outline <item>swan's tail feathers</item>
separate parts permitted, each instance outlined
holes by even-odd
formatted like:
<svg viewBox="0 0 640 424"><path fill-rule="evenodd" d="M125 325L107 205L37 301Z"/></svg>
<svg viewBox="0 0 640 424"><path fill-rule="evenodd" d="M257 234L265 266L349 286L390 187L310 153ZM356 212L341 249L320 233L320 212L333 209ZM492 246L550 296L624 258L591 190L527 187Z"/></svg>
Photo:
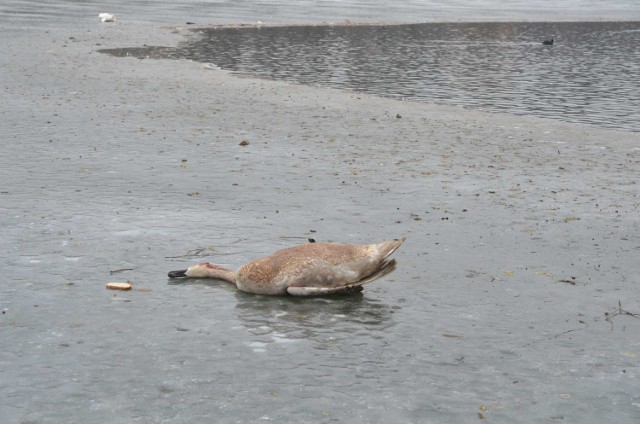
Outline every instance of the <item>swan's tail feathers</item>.
<svg viewBox="0 0 640 424"><path fill-rule="evenodd" d="M365 284L370 283L389 274L395 270L397 263L395 259L390 259L392 260L387 260L383 261L375 272L365 277L357 282L358 285L362 285Z"/></svg>
<svg viewBox="0 0 640 424"><path fill-rule="evenodd" d="M390 241L384 242L380 244L382 253L382 259L385 259L395 252L403 243L406 239L406 237Z"/></svg>

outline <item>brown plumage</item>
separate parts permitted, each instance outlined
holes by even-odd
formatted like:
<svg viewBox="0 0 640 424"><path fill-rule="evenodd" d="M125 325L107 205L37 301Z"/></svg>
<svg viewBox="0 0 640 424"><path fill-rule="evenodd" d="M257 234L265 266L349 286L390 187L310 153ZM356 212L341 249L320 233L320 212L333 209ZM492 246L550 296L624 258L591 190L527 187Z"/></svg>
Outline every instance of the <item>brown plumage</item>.
<svg viewBox="0 0 640 424"><path fill-rule="evenodd" d="M271 255L256 260L242 266L236 271L208 263L202 263L194 265L185 270L171 271L169 277L213 278L227 281L236 285L240 290L258 294L308 296L358 292L362 290L362 286L386 275L395 270L396 260L387 258L406 240L402 239L365 245L330 243L308 243L280 250Z"/></svg>

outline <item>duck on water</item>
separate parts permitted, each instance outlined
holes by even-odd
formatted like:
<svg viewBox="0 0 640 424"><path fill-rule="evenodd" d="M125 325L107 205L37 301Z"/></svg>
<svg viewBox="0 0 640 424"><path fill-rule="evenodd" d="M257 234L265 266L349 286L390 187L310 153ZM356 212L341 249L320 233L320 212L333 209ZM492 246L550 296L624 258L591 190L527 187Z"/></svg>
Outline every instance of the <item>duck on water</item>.
<svg viewBox="0 0 640 424"><path fill-rule="evenodd" d="M388 258L406 239L401 239L365 245L334 243L308 243L280 250L270 255L245 264L236 271L208 263L200 263L183 270L172 271L167 274L171 278L212 278L226 281L235 285L242 291L258 294L273 295L312 296L335 294L348 294L362 291L362 286L395 271L397 260Z"/></svg>

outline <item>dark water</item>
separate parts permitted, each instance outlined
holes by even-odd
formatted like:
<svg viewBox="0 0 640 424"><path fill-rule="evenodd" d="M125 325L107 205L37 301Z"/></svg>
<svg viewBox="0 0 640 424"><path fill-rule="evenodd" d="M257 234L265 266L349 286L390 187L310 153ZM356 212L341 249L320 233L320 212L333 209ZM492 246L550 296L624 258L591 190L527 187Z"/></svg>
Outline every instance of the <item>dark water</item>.
<svg viewBox="0 0 640 424"><path fill-rule="evenodd" d="M215 64L225 70L262 77L339 88L404 99L464 106L484 110L545 117L630 131L640 131L640 22L589 22L585 23L437 23L390 26L302 26L198 30L198 36L174 49L155 50L143 49L118 50L115 54L133 54L143 58L151 54ZM544 46L540 41L555 35L554 46Z"/></svg>

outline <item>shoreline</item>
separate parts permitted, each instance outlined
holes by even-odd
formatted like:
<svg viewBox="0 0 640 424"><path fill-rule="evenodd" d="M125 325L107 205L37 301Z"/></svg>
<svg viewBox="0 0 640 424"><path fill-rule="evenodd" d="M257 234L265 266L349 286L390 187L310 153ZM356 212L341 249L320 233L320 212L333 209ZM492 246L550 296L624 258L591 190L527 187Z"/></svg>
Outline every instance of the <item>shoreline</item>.
<svg viewBox="0 0 640 424"><path fill-rule="evenodd" d="M567 20L484 20L480 19L476 20L448 20L409 22L358 21L352 21L347 19L333 22L329 21L302 23L276 23L263 22L257 23L240 22L234 23L220 23L200 24L195 22L186 24L161 24L168 29L180 30L221 29L281 28L320 27L380 27L403 26L425 25L434 24L457 24L480 23L486 24L503 23L620 23L637 22L637 19L625 19L621 17L617 19L612 17L598 18L593 19Z"/></svg>

